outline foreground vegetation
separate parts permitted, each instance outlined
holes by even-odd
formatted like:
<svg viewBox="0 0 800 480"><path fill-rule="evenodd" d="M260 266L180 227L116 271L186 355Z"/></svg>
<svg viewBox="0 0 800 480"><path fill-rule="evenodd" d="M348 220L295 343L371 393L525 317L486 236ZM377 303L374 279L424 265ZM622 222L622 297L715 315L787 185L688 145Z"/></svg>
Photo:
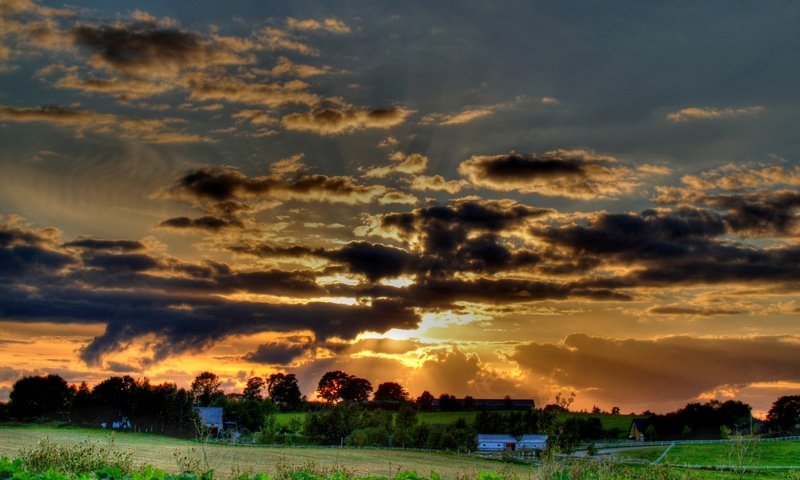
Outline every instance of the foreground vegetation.
<svg viewBox="0 0 800 480"><path fill-rule="evenodd" d="M464 455L396 449L365 449L309 447L262 447L207 444L148 434L124 433L112 435L102 431L72 428L2 427L0 431L0 458L0 479L35 480L97 479L166 480L209 480L213 479L272 480L418 480L426 479L489 480L512 479L528 480L623 479L764 479L781 478L800 479L798 472L790 470L720 471L710 468L704 470L677 468L666 465L626 464L622 462L623 454L601 460L544 459L535 465L518 464L510 459L490 460ZM689 446L675 445L664 460L670 463L701 463L709 466L728 464L733 450L729 444L702 444ZM796 466L800 472L800 442L760 443L750 457L742 457L752 465ZM645 447L642 457L652 462L663 450ZM633 456L633 450L628 450L626 455Z"/></svg>

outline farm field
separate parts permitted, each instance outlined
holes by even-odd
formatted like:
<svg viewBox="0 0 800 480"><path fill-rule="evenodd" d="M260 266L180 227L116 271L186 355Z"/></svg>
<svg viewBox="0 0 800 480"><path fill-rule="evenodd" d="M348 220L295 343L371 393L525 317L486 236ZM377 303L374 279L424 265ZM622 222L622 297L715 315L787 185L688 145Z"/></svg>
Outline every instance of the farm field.
<svg viewBox="0 0 800 480"><path fill-rule="evenodd" d="M627 431L633 419L646 417L638 415L623 415L597 414L574 412L567 412L560 415L561 420L571 416L582 418L587 418L596 417L600 419L603 429L607 430L614 429L618 429L622 431ZM451 412L421 412L417 414L420 422L432 424L450 424L462 418L469 423L473 423L478 411L455 411ZM292 420L304 421L306 413L300 412L285 412L276 414L276 420L279 425L284 425L288 426ZM521 411L517 410L515 411L501 411L501 413L508 414Z"/></svg>
<svg viewBox="0 0 800 480"><path fill-rule="evenodd" d="M282 466L299 468L309 465L329 468L339 464L358 476L375 475L392 476L403 470L415 470L426 476L432 471L438 472L445 479L476 480L480 471L498 472L503 478L538 479L536 467L511 464L454 454L398 450L362 449L318 447L298 448L294 447L235 446L210 444L205 446L210 466L215 472L215 478L225 479L242 472L262 472L273 474ZM131 451L136 464L149 465L174 473L178 468L174 457L176 452L182 455L201 455L202 446L194 442L148 434L118 433L113 437L117 448ZM109 442L109 433L100 430L46 427L0 427L0 456L16 457L22 449L32 447L43 437L61 443L76 443L86 440L101 443ZM701 463L711 465L727 463L729 447L725 444L703 444L699 445L675 445L665 460L671 463ZM755 465L796 465L800 471L800 441L762 443L756 450ZM727 480L740 477L736 474L709 470L689 470L670 468L677 478ZM620 452L619 458L637 457L652 460L664 450L657 447L644 447ZM746 475L747 479L787 478L788 470L772 471L766 470ZM643 472L650 467L633 467L632 472ZM668 478L660 476L651 478Z"/></svg>
<svg viewBox="0 0 800 480"><path fill-rule="evenodd" d="M318 447L284 447L238 446L209 444L205 446L210 466L215 472L215 478L229 478L234 471L247 470L274 474L278 464L300 467L311 464L327 467L342 465L360 475L395 475L398 471L415 470L426 475L433 470L448 478L476 479L478 472L504 469L523 478L531 478L533 467L518 465L513 465L461 455L398 450L361 449ZM202 456L201 446L194 442L153 435L132 433L117 433L115 437L115 445L119 448L132 451L134 463L150 465L166 471L177 471L177 466L174 456L176 451L184 455L194 450L194 454ZM34 446L40 438L47 437L54 442L75 443L88 439L99 442L108 442L109 434L103 431L86 429L31 427L0 427L0 456L16 457L22 449Z"/></svg>

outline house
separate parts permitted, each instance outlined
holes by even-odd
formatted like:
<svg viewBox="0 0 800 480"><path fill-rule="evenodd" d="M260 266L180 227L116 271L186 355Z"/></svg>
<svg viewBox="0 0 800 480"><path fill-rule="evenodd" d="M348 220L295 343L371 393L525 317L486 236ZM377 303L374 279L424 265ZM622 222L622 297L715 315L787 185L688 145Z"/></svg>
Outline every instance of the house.
<svg viewBox="0 0 800 480"><path fill-rule="evenodd" d="M636 419L632 420L631 425L629 429L629 433L628 438L634 440L643 442L646 438L645 433L648 427L650 427L652 424L649 418L643 418L641 419Z"/></svg>
<svg viewBox="0 0 800 480"><path fill-rule="evenodd" d="M218 433L224 431L223 414L223 407L198 407L198 415L203 426Z"/></svg>
<svg viewBox="0 0 800 480"><path fill-rule="evenodd" d="M516 438L510 435L494 434L478 434L476 441L479 450L486 451L512 451L516 449L517 443Z"/></svg>
<svg viewBox="0 0 800 480"><path fill-rule="evenodd" d="M540 434L526 434L521 436L517 443L516 449L521 450L538 450L540 451L545 449L547 444L548 435Z"/></svg>

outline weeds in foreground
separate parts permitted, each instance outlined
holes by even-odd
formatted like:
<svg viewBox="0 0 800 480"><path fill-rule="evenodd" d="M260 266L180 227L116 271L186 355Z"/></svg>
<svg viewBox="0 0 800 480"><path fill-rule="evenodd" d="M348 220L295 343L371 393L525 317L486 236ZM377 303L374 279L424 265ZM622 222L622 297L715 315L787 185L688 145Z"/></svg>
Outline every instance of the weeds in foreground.
<svg viewBox="0 0 800 480"><path fill-rule="evenodd" d="M83 474L105 471L117 477L129 475L134 469L132 458L132 452L116 448L112 434L105 445L87 440L74 444L61 444L53 442L47 437L42 438L35 446L21 451L20 456L21 466L27 471L33 473L58 472L75 478Z"/></svg>

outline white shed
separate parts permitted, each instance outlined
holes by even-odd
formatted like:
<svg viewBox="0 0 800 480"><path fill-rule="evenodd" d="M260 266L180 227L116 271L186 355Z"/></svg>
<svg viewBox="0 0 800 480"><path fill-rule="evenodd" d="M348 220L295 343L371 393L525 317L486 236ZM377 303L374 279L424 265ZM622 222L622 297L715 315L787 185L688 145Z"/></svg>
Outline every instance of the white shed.
<svg viewBox="0 0 800 480"><path fill-rule="evenodd" d="M534 450L544 450L547 443L548 435L536 434L526 434L521 436L517 444L517 449Z"/></svg>
<svg viewBox="0 0 800 480"><path fill-rule="evenodd" d="M496 451L515 450L517 445L517 441L512 435L492 434L478 434L476 439L478 447L478 450L487 451Z"/></svg>

